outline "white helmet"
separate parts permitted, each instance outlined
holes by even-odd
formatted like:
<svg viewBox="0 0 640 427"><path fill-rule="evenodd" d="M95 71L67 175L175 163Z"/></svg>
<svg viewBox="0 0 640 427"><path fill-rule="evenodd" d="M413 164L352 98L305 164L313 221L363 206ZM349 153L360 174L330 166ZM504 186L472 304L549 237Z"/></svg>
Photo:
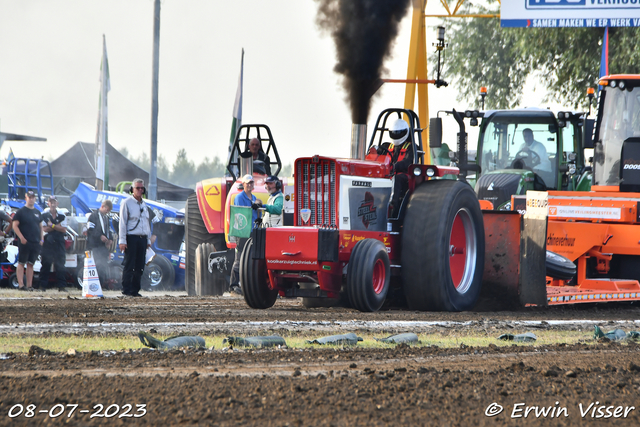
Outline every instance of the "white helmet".
<svg viewBox="0 0 640 427"><path fill-rule="evenodd" d="M405 120L401 119L397 119L391 126L389 129L389 134L394 146L398 146L404 143L409 135L409 125Z"/></svg>

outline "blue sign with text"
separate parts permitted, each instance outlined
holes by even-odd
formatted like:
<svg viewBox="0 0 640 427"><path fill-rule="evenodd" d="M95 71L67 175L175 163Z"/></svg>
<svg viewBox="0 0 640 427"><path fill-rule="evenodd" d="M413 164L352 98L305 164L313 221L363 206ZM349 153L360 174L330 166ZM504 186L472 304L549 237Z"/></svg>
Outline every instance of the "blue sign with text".
<svg viewBox="0 0 640 427"><path fill-rule="evenodd" d="M582 6L586 5L586 0L527 0L527 8L554 8L561 7Z"/></svg>
<svg viewBox="0 0 640 427"><path fill-rule="evenodd" d="M553 28L572 27L640 27L640 0L510 0L501 2L501 27L527 27L536 28L549 27Z"/></svg>

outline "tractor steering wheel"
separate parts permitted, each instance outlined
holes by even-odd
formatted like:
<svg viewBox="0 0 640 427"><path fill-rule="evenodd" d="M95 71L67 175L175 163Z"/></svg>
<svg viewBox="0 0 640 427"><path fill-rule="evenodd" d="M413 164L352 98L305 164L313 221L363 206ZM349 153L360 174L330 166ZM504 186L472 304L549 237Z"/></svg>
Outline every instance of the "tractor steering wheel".
<svg viewBox="0 0 640 427"><path fill-rule="evenodd" d="M522 162L525 166L529 166L531 168L538 166L541 162L540 156L534 151L526 148L521 150L516 153L514 161L512 163L511 168L515 169L518 164Z"/></svg>
<svg viewBox="0 0 640 427"><path fill-rule="evenodd" d="M387 142L380 145L377 149L377 154L380 155L387 155L391 156L391 154L388 148L390 145L391 144Z"/></svg>

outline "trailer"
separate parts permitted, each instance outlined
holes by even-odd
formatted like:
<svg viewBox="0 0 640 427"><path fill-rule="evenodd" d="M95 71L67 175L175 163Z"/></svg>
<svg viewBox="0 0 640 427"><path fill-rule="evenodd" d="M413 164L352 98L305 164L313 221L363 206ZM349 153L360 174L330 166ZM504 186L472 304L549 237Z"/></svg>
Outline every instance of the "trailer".
<svg viewBox="0 0 640 427"><path fill-rule="evenodd" d="M548 219L547 247L577 264L577 275L567 280L551 280L547 288L549 304L622 301L640 301L640 160L640 75L610 75L600 79L599 84L602 88L599 93L596 119L593 134L589 139L594 148L593 179L590 192L548 191Z"/></svg>

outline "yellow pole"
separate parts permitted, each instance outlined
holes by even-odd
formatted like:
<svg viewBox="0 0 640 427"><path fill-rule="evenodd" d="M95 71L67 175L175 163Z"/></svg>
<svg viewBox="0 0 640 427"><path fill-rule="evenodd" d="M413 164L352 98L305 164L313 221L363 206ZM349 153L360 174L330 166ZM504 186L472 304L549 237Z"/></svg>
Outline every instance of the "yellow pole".
<svg viewBox="0 0 640 427"><path fill-rule="evenodd" d="M428 0L413 0L412 28L411 33L407 73L407 80L427 80L426 44L425 11ZM429 114L428 109L428 87L427 83L418 83L418 114L422 128L427 131ZM414 110L415 101L416 83L406 83L404 108ZM423 148L425 152L424 163L429 164L431 160L428 145L428 131L423 133Z"/></svg>

